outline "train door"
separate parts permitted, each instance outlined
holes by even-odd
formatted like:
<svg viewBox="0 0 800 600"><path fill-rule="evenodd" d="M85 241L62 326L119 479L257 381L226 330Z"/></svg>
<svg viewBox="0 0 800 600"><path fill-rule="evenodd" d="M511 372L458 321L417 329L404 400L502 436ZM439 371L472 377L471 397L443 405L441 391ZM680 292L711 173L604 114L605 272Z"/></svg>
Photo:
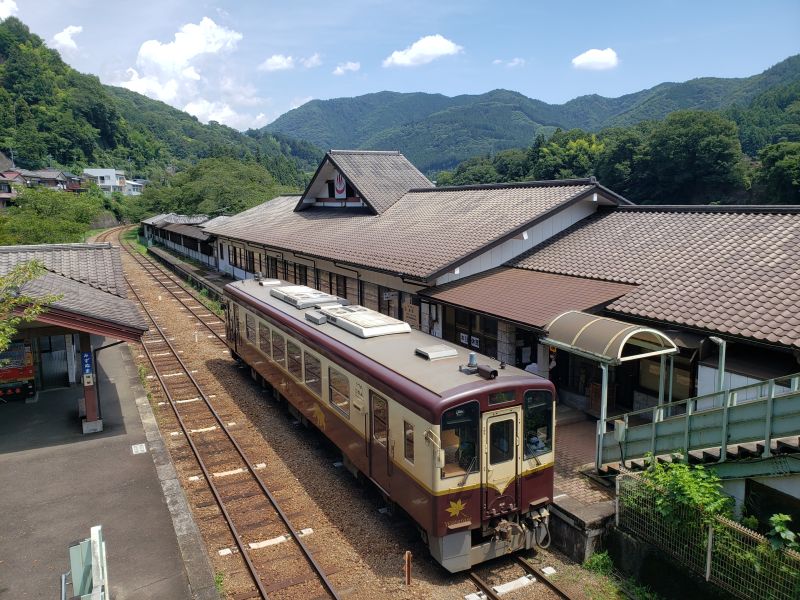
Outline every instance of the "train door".
<svg viewBox="0 0 800 600"><path fill-rule="evenodd" d="M390 491L391 465L388 410L388 402L385 398L370 390L370 406L371 424L370 447L370 476L388 495Z"/></svg>
<svg viewBox="0 0 800 600"><path fill-rule="evenodd" d="M482 467L482 500L484 516L488 518L514 510L519 504L518 476L519 472L519 425L520 419L517 409L492 412L483 415L483 437L484 443Z"/></svg>
<svg viewBox="0 0 800 600"><path fill-rule="evenodd" d="M227 327L226 336L234 350L238 350L238 344L237 346L238 339L239 317L239 308L238 304L231 302L229 306L229 311L227 315Z"/></svg>

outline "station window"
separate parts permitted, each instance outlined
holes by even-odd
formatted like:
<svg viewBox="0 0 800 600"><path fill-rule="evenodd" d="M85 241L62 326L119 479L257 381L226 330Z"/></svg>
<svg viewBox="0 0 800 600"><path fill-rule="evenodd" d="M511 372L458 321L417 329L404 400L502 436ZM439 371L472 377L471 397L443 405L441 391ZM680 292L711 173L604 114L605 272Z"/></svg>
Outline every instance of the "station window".
<svg viewBox="0 0 800 600"><path fill-rule="evenodd" d="M279 365L285 368L285 341L282 335L278 334L275 330L272 333L272 338L273 360Z"/></svg>
<svg viewBox="0 0 800 600"><path fill-rule="evenodd" d="M336 296L343 298L347 298L347 276L335 274L335 280Z"/></svg>
<svg viewBox="0 0 800 600"><path fill-rule="evenodd" d="M530 390L525 393L524 400L524 456L526 460L538 455L552 451L553 405L551 392L541 390L537 391Z"/></svg>
<svg viewBox="0 0 800 600"><path fill-rule="evenodd" d="M515 393L514 390L508 390L506 391L489 394L488 401L490 405L500 404L514 401L515 397Z"/></svg>
<svg viewBox="0 0 800 600"><path fill-rule="evenodd" d="M302 353L300 347L291 341L287 341L287 364L290 374L299 380L302 380Z"/></svg>
<svg viewBox="0 0 800 600"><path fill-rule="evenodd" d="M409 462L414 463L414 426L406 421L404 421L404 456Z"/></svg>
<svg viewBox="0 0 800 600"><path fill-rule="evenodd" d="M305 368L304 381L305 383L313 393L319 397L321 394L321 365L320 360L308 352L304 352L303 355Z"/></svg>
<svg viewBox="0 0 800 600"><path fill-rule="evenodd" d="M478 455L479 425L479 406L477 402L470 403L448 410L442 415L441 430L441 442L445 455L445 464L442 470L442 478L457 475L463 475L468 472L477 472L479 467Z"/></svg>
<svg viewBox="0 0 800 600"><path fill-rule="evenodd" d="M296 264L295 269L296 277L295 277L297 285L308 285L308 270L306 265Z"/></svg>
<svg viewBox="0 0 800 600"><path fill-rule="evenodd" d="M269 327L263 322L259 322L259 345L260 349L265 355L270 356L271 354L270 331Z"/></svg>
<svg viewBox="0 0 800 600"><path fill-rule="evenodd" d="M329 368L329 399L330 403L346 415L350 414L350 383L348 377L334 368Z"/></svg>
<svg viewBox="0 0 800 600"><path fill-rule="evenodd" d="M514 421L510 418L505 420L492 423L489 429L489 460L490 464L499 464L511 460L514 455Z"/></svg>
<svg viewBox="0 0 800 600"><path fill-rule="evenodd" d="M245 313L246 331L246 336L247 340L255 344L256 342L256 324L255 317L249 313Z"/></svg>
<svg viewBox="0 0 800 600"><path fill-rule="evenodd" d="M388 403L386 399L374 392L370 392L372 412L372 436L375 441L383 446L387 446L388 436Z"/></svg>

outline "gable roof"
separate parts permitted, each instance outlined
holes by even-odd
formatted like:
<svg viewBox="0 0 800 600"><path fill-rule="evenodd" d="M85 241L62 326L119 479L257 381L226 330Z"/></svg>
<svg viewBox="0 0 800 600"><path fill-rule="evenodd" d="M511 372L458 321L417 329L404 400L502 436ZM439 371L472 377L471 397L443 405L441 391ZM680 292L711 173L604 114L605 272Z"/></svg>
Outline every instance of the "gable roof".
<svg viewBox="0 0 800 600"><path fill-rule="evenodd" d="M407 192L382 214L373 215L362 209L309 208L295 212L289 205L297 202L297 197L283 196L243 212L220 225L206 228L210 233L390 273L429 280L529 228L539 221L597 192L613 201L628 202L589 179L519 183L515 184L418 189Z"/></svg>
<svg viewBox="0 0 800 600"><path fill-rule="evenodd" d="M303 202L313 186L324 165L329 162L348 180L364 202L370 207L375 214L381 214L389 208L410 189L419 188L433 188L433 183L424 176L407 158L397 151L330 150L322 161L296 206L296 211L305 210Z"/></svg>
<svg viewBox="0 0 800 600"><path fill-rule="evenodd" d="M601 211L510 262L509 266L545 272L636 284L636 288L608 305L608 311L800 348L800 207L712 207L657 207L620 207L610 211Z"/></svg>
<svg viewBox="0 0 800 600"><path fill-rule="evenodd" d="M0 274L6 273L16 264L32 260L39 260L48 271L87 285L94 288L122 298L126 298L126 286L124 281L119 249L107 242L103 243L0 246Z"/></svg>

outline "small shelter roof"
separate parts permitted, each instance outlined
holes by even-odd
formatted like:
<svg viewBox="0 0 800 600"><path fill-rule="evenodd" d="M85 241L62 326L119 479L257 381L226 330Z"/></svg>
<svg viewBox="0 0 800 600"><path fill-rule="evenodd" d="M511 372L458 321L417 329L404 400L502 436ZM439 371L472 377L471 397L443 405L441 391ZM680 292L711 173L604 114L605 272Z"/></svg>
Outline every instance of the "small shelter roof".
<svg viewBox="0 0 800 600"><path fill-rule="evenodd" d="M670 338L658 330L580 311L568 311L556 317L547 325L548 335L542 342L576 354L583 355L603 363L614 365L651 356L676 353L678 348Z"/></svg>
<svg viewBox="0 0 800 600"><path fill-rule="evenodd" d="M202 241L208 240L212 235L206 232L196 225L183 224L179 223L173 223L163 227L163 230L173 232L184 236Z"/></svg>

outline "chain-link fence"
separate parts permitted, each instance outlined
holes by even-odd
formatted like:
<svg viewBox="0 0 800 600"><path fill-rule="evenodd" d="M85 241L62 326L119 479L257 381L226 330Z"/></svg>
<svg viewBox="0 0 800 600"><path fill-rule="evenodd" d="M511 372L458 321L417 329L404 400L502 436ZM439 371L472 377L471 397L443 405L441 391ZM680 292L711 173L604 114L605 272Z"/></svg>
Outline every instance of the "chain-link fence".
<svg viewBox="0 0 800 600"><path fill-rule="evenodd" d="M624 473L617 478L617 525L659 548L676 560L734 596L750 599L754 597L767 600L795 600L800 597L800 554L789 550L773 550L766 537L725 518L706 514L700 510L672 502L665 493L650 482L633 473Z"/></svg>

